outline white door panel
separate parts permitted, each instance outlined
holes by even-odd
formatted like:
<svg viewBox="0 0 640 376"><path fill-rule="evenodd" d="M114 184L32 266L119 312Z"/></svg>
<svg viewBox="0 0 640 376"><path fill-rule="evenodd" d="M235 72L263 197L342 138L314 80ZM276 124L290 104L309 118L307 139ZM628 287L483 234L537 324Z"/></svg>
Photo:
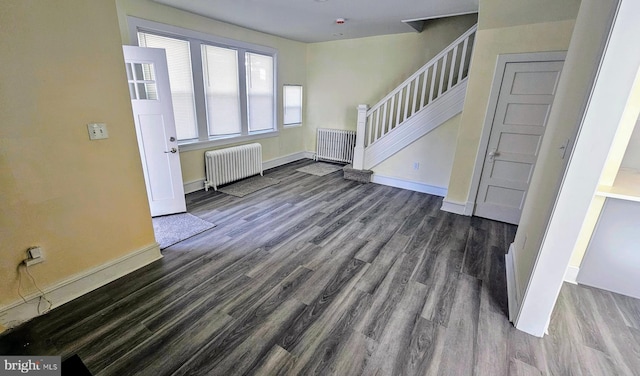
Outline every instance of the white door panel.
<svg viewBox="0 0 640 376"><path fill-rule="evenodd" d="M152 216L166 215L186 211L186 206L182 179L180 162L166 61L165 50L130 46L123 46L126 66L137 136L149 202Z"/></svg>
<svg viewBox="0 0 640 376"><path fill-rule="evenodd" d="M475 215L515 224L519 221L529 185L556 90L563 62L559 61L541 62L507 63L505 67L486 153L476 203Z"/></svg>

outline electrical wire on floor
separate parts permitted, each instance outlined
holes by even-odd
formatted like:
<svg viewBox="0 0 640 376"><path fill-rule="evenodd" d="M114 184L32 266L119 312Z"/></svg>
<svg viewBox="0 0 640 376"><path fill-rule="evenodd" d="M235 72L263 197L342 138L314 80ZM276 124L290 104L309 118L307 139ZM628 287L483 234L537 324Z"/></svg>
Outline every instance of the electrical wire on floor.
<svg viewBox="0 0 640 376"><path fill-rule="evenodd" d="M33 276L30 272L27 264L23 262L18 265L18 293L19 295L25 303L28 303L27 299L23 296L21 292L22 282L22 275L20 272L20 267L23 266L27 274L30 278L36 288L41 294L39 297L37 308L38 315L49 312L53 306L53 304L46 296L46 295L36 282L35 278ZM43 300L48 303L48 307L42 312L39 310Z"/></svg>

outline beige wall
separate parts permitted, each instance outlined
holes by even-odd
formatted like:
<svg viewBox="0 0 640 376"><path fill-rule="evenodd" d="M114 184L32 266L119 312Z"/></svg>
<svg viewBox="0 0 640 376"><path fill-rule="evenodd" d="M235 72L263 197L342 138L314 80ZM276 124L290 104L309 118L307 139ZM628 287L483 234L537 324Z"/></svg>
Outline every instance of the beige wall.
<svg viewBox="0 0 640 376"><path fill-rule="evenodd" d="M89 269L126 255L155 243L149 212L126 81L116 10L113 0L100 0L24 1L4 1L0 13L0 104L0 196L2 200L0 215L0 307L19 300L17 266L26 257L26 248L36 245L43 246L46 261L29 269L43 289ZM107 123L110 138L99 141L89 141L86 124L92 122ZM36 291L26 276L23 280L23 294Z"/></svg>
<svg viewBox="0 0 640 376"><path fill-rule="evenodd" d="M213 35L270 47L278 49L278 91L277 116L280 133L278 137L258 140L263 146L263 160L268 160L302 151L304 151L304 127L282 128L282 111L281 92L283 84L300 84L304 86L307 94L306 44L254 31L214 20L170 7L148 0L116 0L122 40L122 44L135 44L130 41L127 16L132 16L206 33ZM208 148L200 150L181 152L181 160L183 180L186 183L204 179L204 152L216 148Z"/></svg>
<svg viewBox="0 0 640 376"><path fill-rule="evenodd" d="M632 134L625 152L624 157L622 161L621 168L626 168L638 170L640 171L640 118L636 123Z"/></svg>
<svg viewBox="0 0 640 376"><path fill-rule="evenodd" d="M392 177L425 184L446 189L451 172L456 141L461 115L456 115L431 132L417 140L388 159L372 169L375 174L387 177ZM419 163L419 168L415 171L413 163Z"/></svg>
<svg viewBox="0 0 640 376"><path fill-rule="evenodd" d="M518 262L516 274L520 288L525 290L537 257L564 170L564 162L559 158L558 151L560 146L564 144L565 140L574 136L576 127L581 121L586 101L591 90L591 84L594 73L599 65L601 49L608 34L610 15L613 10L613 1L583 0L578 17L556 96L550 115L537 164L532 180L514 244ZM585 218L575 218L576 221L586 221L587 225L595 223L592 212ZM601 202L594 202L592 209L601 206Z"/></svg>
<svg viewBox="0 0 640 376"><path fill-rule="evenodd" d="M529 0L508 1L504 0L481 0L479 26L469 76L468 89L459 131L452 173L446 200L461 204L474 201L476 197L470 197L471 181L480 140L497 59L499 54L566 50L569 45L577 9L576 0L564 0L556 3L563 4L545 8L544 4L557 1L546 0L542 2ZM559 13L549 11L557 8L564 9ZM570 19L558 20L559 15ZM519 21L519 25L512 24Z"/></svg>
<svg viewBox="0 0 640 376"><path fill-rule="evenodd" d="M410 33L308 44L307 50L307 77L305 129L305 148L309 151L315 151L315 134L317 128L330 128L356 130L357 105L364 104L373 105L459 36L476 23L476 14L430 22L422 33Z"/></svg>
<svg viewBox="0 0 640 376"><path fill-rule="evenodd" d="M571 19L575 19L581 2L580 0L481 0L479 3L480 8L479 17L479 25L480 29L493 29L530 24L543 23L566 20Z"/></svg>

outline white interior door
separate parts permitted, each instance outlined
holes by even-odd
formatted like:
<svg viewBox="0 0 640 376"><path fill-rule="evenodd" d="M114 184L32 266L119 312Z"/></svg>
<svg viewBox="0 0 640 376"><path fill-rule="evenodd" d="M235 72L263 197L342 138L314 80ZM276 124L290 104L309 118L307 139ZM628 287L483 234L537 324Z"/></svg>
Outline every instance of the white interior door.
<svg viewBox="0 0 640 376"><path fill-rule="evenodd" d="M544 62L521 62L507 63L505 66L479 186L474 215L518 225L526 195L534 168L563 65L563 61L546 61Z"/></svg>
<svg viewBox="0 0 640 376"><path fill-rule="evenodd" d="M128 81L138 142L143 168L148 197L152 216L158 216L182 212L186 212L186 207L171 96L165 50L161 49L144 48L133 46L123 46Z"/></svg>

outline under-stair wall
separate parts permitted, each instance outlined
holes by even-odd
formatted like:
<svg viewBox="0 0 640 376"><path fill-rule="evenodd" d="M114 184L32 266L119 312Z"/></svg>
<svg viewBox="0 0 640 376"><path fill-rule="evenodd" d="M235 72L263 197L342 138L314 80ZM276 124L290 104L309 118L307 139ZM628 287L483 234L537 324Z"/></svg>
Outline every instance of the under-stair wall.
<svg viewBox="0 0 640 376"><path fill-rule="evenodd" d="M452 146L444 153L439 141L455 144L455 139L447 141L452 133L456 133L459 122L458 115L462 110L466 93L467 77L473 50L476 29L474 25L371 108L365 105L358 106L357 128L358 136L354 157L354 168L374 171L373 180L382 183L385 177L379 171L389 171L389 165L394 165L393 172L408 167L397 163L388 163L380 168L375 167L400 152L404 165L409 161L414 175L422 176L415 172L420 169L419 157L430 154L435 163L431 163L432 170L441 174L443 169L447 180L451 167L451 157L454 151ZM436 185L432 190L427 183L427 188L413 189L446 196L446 187ZM401 151L418 141L429 150L413 150L409 154ZM444 124L448 124L447 128L427 136ZM442 166L437 162L442 158ZM437 149L435 153L430 149ZM415 160L411 161L411 154Z"/></svg>
<svg viewBox="0 0 640 376"><path fill-rule="evenodd" d="M392 156L371 169L373 173L371 182L397 187L444 197L446 195L454 159L456 142L462 114L458 114L427 134L421 137Z"/></svg>

